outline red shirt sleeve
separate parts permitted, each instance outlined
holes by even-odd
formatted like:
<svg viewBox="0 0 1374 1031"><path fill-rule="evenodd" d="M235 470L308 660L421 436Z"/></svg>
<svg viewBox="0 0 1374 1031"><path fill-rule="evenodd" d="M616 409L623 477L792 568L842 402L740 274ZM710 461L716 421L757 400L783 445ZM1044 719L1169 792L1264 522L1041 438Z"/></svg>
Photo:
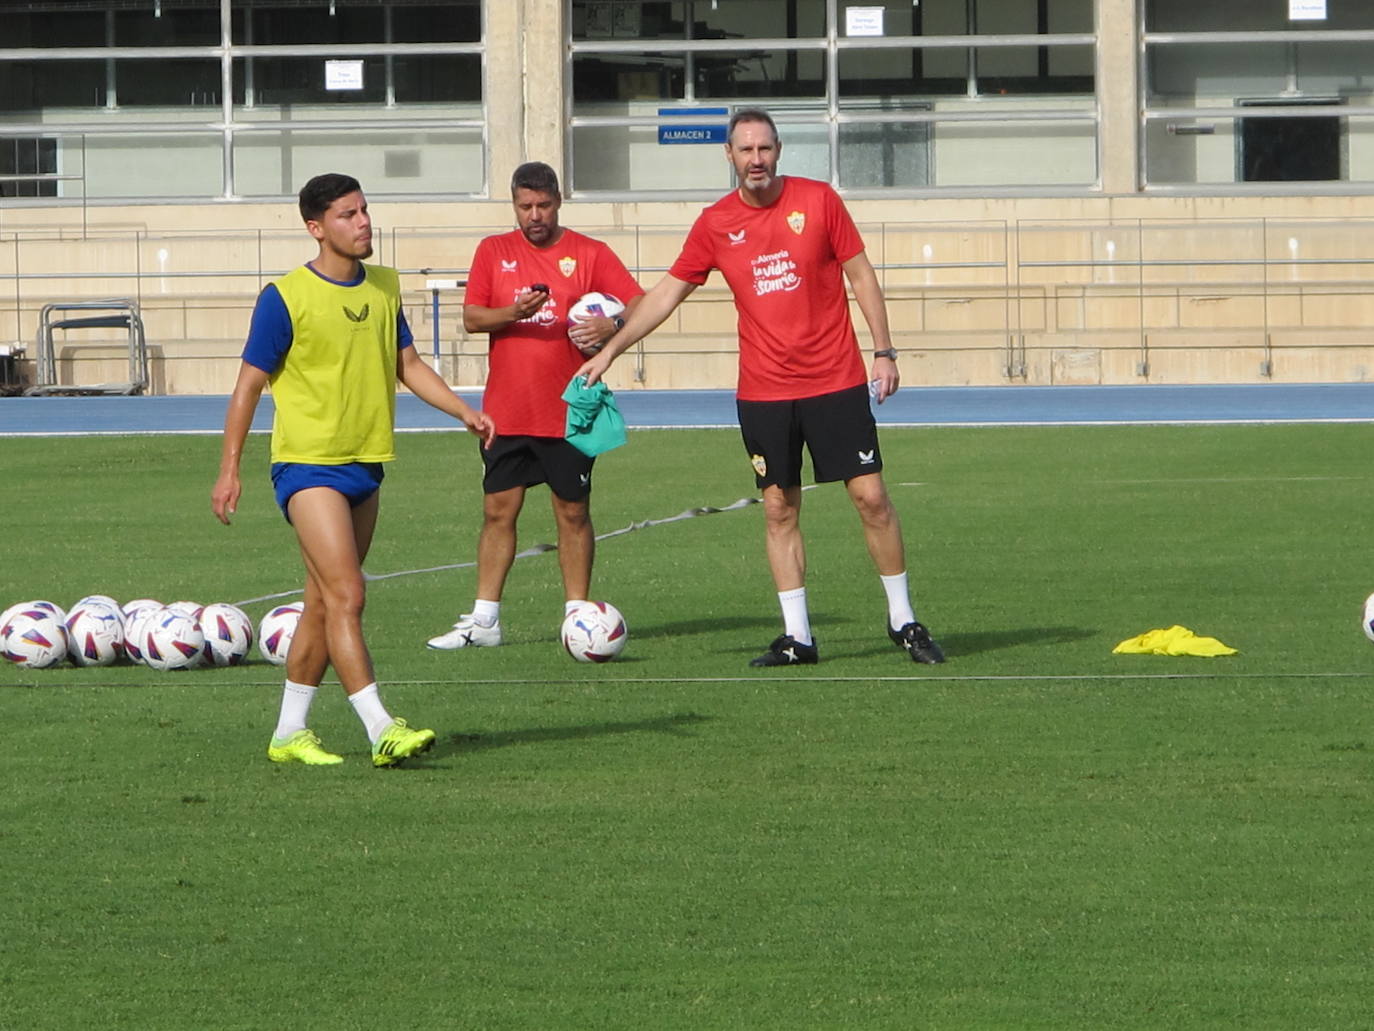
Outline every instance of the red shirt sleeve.
<svg viewBox="0 0 1374 1031"><path fill-rule="evenodd" d="M838 262L842 264L865 250L864 242L845 205L833 189L827 186L824 192L826 200L826 222L832 250Z"/></svg>
<svg viewBox="0 0 1374 1031"><path fill-rule="evenodd" d="M492 270L494 263L490 238L485 238L479 242L473 257L464 296L464 304L470 304L482 307L491 307Z"/></svg>
<svg viewBox="0 0 1374 1031"><path fill-rule="evenodd" d="M593 281L599 292L608 293L625 303L643 294L643 289L608 245L597 240Z"/></svg>
<svg viewBox="0 0 1374 1031"><path fill-rule="evenodd" d="M709 229L706 224L707 212L703 211L694 223L683 245L681 252L669 271L670 275L679 280L699 286L705 284L711 271L716 267Z"/></svg>

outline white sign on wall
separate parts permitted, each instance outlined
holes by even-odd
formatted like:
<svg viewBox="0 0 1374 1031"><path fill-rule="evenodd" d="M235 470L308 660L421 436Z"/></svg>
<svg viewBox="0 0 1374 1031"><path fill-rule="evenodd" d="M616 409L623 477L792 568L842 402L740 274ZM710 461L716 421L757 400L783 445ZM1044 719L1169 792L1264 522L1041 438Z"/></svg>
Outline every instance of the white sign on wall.
<svg viewBox="0 0 1374 1031"><path fill-rule="evenodd" d="M1327 16L1327 5L1326 0L1289 0L1289 20L1325 20Z"/></svg>
<svg viewBox="0 0 1374 1031"><path fill-rule="evenodd" d="M325 65L325 90L364 90L363 60L326 60Z"/></svg>
<svg viewBox="0 0 1374 1031"><path fill-rule="evenodd" d="M850 37L880 37L884 35L884 7L863 6L861 7L847 7L845 11L846 17L846 35Z"/></svg>

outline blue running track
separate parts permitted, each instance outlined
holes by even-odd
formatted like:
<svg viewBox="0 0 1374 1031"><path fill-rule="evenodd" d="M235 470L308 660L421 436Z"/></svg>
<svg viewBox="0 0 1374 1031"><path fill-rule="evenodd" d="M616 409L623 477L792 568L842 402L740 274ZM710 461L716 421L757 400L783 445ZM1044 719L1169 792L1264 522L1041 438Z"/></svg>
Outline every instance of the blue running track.
<svg viewBox="0 0 1374 1031"><path fill-rule="evenodd" d="M1367 422L1374 421L1374 383L1335 384L1161 385L1042 387L906 387L876 409L880 424L892 426L959 426ZM0 397L0 436L155 433L214 434L222 430L225 396L85 397ZM734 427L736 423L732 391L621 391L616 394L619 408L632 428ZM397 424L404 431L452 429L455 422L408 395L398 397ZM271 398L264 395L253 428L264 432L271 428ZM476 405L480 397L464 392L465 399Z"/></svg>

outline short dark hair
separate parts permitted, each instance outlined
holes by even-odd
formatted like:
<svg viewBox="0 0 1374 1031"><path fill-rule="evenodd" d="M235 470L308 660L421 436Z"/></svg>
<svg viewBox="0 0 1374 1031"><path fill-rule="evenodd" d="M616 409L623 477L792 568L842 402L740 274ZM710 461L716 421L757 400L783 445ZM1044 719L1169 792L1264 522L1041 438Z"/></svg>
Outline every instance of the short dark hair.
<svg viewBox="0 0 1374 1031"><path fill-rule="evenodd" d="M556 196L560 195L558 176L552 167L545 163L536 161L524 163L517 167L512 176L511 191L513 196L521 189L526 189Z"/></svg>
<svg viewBox="0 0 1374 1031"><path fill-rule="evenodd" d="M765 124L770 128L775 143L780 141L778 130L771 116L764 110L760 108L743 108L734 112L728 124L727 141L732 142L734 130L738 124L752 122Z"/></svg>
<svg viewBox="0 0 1374 1031"><path fill-rule="evenodd" d="M311 178L301 189L299 195L299 210L304 221L318 220L336 199L362 189L357 179L348 175L337 173L325 173Z"/></svg>

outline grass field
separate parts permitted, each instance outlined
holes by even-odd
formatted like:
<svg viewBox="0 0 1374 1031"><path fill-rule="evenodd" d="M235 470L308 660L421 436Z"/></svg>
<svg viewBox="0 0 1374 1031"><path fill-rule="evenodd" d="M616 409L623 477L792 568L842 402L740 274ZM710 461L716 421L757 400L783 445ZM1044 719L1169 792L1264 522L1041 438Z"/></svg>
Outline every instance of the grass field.
<svg viewBox="0 0 1374 1031"><path fill-rule="evenodd" d="M1374 584L1368 547L1371 426L948 429L887 431L888 479L903 515L918 611L950 654L943 667L918 667L884 640L882 596L840 487L816 488L805 499L811 601L822 664L790 671L747 668L780 629L756 505L637 529L600 543L595 591L625 610L632 637L623 661L599 668L571 663L554 642L561 606L555 553L518 560L502 610L509 646L454 655L422 646L472 602L470 567L391 577L370 584L367 626L389 708L440 733L432 756L400 771L371 770L361 729L337 689L321 692L314 729L349 761L329 770L272 766L263 754L276 715L280 671L263 663L177 675L137 668L0 670L0 915L0 1029L204 1029L433 1027L437 1029L1154 1028L1350 1028L1368 1025L1374 931L1370 646L1358 629L1359 606ZM208 437L4 440L6 531L0 605L41 596L65 606L86 593L237 602L292 590L301 578L293 538L269 497L264 439L252 438L238 520L227 530L208 511L219 442ZM372 575L470 562L480 507L477 460L467 437L405 436L386 483ZM598 465L595 516L601 533L747 497L753 482L733 431L639 432ZM1118 640L1177 622L1241 649L1225 660L1111 655ZM521 546L554 540L545 495L532 494Z"/></svg>

